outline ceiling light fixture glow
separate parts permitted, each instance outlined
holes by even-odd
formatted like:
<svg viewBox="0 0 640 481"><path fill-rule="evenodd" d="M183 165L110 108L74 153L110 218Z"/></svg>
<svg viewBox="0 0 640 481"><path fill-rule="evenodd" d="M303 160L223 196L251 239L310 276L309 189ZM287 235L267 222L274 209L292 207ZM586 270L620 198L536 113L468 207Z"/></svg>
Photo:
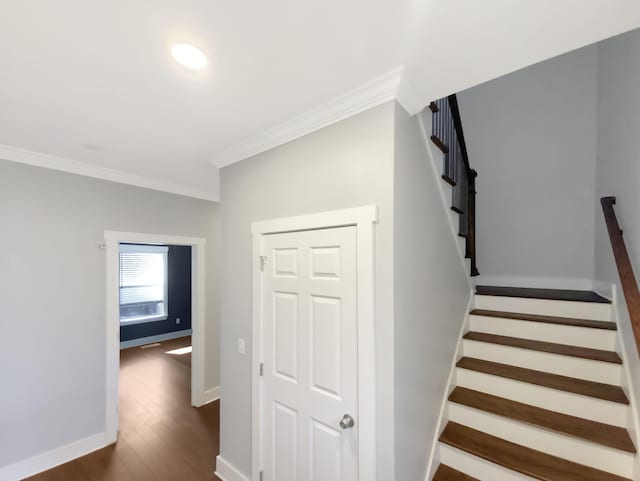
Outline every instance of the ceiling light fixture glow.
<svg viewBox="0 0 640 481"><path fill-rule="evenodd" d="M182 65L190 69L195 70L203 69L207 64L207 59L203 52L194 46L187 44L176 44L171 48L171 53L175 60Z"/></svg>

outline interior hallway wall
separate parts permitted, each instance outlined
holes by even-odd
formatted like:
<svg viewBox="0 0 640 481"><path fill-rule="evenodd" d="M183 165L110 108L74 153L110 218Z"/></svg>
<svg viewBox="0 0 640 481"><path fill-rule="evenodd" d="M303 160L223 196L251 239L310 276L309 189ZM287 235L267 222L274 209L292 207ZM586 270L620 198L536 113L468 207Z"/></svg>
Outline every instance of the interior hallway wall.
<svg viewBox="0 0 640 481"><path fill-rule="evenodd" d="M252 250L251 222L373 204L379 207L379 223L375 225L376 281L377 395L376 399L378 443L377 452L378 465L377 472L380 480L393 480L393 183L393 142L394 102L389 102L246 160L221 169L221 212L222 256L221 353L222 372L221 457L247 475L251 470L251 378ZM241 355L237 351L238 338L247 339L247 354Z"/></svg>
<svg viewBox="0 0 640 481"><path fill-rule="evenodd" d="M601 43L598 48L598 132L596 198L594 202L596 233L594 268L596 280L600 283L615 284L617 292L617 309L620 319L620 326L625 348L629 356L628 363L634 385L636 400L640 401L640 361L609 238L599 198L606 196L616 196L617 202L614 208L624 234L624 238L637 280L640 278L640 179L640 59L637 55L640 50L640 31L634 31Z"/></svg>
<svg viewBox="0 0 640 481"><path fill-rule="evenodd" d="M523 281L528 285L537 278L539 287L588 288L593 277L593 251L596 139L596 46L590 46L532 66L462 92L458 94L462 120L472 168L477 169L477 259L482 283L517 285Z"/></svg>
<svg viewBox="0 0 640 481"><path fill-rule="evenodd" d="M0 468L102 432L105 428L105 289L105 251L98 246L104 239L104 230L112 230L203 237L207 239L206 388L218 387L219 382L217 269L218 204L36 167L0 160L0 304L4 310L0 326L4 342L0 354L0 377L3 387L0 399Z"/></svg>
<svg viewBox="0 0 640 481"><path fill-rule="evenodd" d="M395 481L424 481L431 448L435 435L443 396L448 387L447 382L471 294L469 272L465 270L458 251L457 239L453 237L450 226L449 207L443 204L438 183L443 181L434 175L431 159L418 117L411 117L397 104L395 122L394 200L394 383Z"/></svg>

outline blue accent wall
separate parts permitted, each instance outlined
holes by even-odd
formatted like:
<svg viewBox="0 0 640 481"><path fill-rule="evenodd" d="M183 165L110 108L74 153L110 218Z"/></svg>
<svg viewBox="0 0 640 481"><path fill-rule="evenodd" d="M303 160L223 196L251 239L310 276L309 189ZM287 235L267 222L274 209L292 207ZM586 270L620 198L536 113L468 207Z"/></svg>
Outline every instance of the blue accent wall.
<svg viewBox="0 0 640 481"><path fill-rule="evenodd" d="M127 341L135 339L189 329L191 329L191 246L169 246L167 262L168 266L168 318L163 321L156 321L130 325L120 327L120 341ZM175 323L177 318L181 320L179 324Z"/></svg>

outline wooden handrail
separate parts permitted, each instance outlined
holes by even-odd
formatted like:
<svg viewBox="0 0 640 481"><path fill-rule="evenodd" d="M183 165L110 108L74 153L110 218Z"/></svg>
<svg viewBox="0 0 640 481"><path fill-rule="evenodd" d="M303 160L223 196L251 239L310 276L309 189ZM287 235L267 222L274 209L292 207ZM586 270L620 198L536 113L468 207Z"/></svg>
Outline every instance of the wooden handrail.
<svg viewBox="0 0 640 481"><path fill-rule="evenodd" d="M622 233L613 207L616 202L616 197L602 197L601 202L615 260L632 326L638 351L640 352L640 292Z"/></svg>
<svg viewBox="0 0 640 481"><path fill-rule="evenodd" d="M458 139L464 164L468 175L471 176L472 170L470 166L468 154L461 119L457 97L456 93L447 97L450 107L454 124Z"/></svg>

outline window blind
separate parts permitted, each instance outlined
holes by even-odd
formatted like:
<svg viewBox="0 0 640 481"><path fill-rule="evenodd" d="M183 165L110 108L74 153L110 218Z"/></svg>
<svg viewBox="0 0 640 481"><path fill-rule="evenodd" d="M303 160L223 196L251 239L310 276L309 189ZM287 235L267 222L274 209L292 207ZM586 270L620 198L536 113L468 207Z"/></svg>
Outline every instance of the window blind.
<svg viewBox="0 0 640 481"><path fill-rule="evenodd" d="M168 246L158 246L123 244L120 247L120 270L119 277L120 295L121 317L143 317L146 312L150 313L147 305L152 304L157 307L153 315L164 314L167 291L166 284ZM147 306L146 310L135 311L130 308L136 305ZM130 306L126 311L129 315L125 315L122 307Z"/></svg>

